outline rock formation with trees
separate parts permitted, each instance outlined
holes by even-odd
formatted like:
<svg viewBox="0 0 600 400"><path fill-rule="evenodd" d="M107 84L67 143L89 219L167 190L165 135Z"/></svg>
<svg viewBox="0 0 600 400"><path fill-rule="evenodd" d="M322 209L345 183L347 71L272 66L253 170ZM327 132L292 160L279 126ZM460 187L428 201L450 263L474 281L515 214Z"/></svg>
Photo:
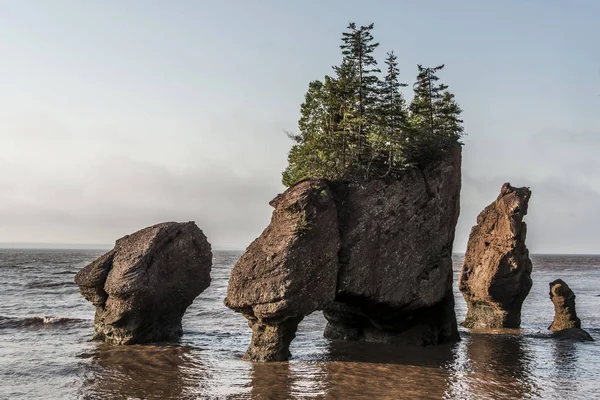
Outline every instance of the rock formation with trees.
<svg viewBox="0 0 600 400"><path fill-rule="evenodd" d="M451 256L455 227L459 212L461 149L458 145L446 153L444 157L422 169L412 169L390 183L380 180L358 183L309 179L296 184L270 202L275 209L269 226L248 248L231 272L225 304L246 317L252 330L252 341L244 358L259 361L285 360L290 356L289 346L303 317L317 310L323 310L328 321L325 336L336 339L359 340L416 345L431 345L459 340L452 293L452 263Z"/></svg>
<svg viewBox="0 0 600 400"><path fill-rule="evenodd" d="M437 344L459 340L452 293L452 248L458 215L461 180L461 146L459 141L463 133L460 108L445 84L440 83L437 74L443 66L428 68L420 66L412 103L408 106L402 90L396 54L388 53L383 77L375 58L376 43L372 37L373 25L361 26L351 23L342 37L342 61L325 80L311 82L302 105L298 134L289 134L295 143L288 156L289 163L283 174L283 183L290 188L270 203L275 209L269 226L248 248L232 270L225 305L247 317L253 338L244 358L259 361L284 360L290 356L289 347L301 318L317 310L323 310L328 323L325 333L328 338L422 345Z"/></svg>

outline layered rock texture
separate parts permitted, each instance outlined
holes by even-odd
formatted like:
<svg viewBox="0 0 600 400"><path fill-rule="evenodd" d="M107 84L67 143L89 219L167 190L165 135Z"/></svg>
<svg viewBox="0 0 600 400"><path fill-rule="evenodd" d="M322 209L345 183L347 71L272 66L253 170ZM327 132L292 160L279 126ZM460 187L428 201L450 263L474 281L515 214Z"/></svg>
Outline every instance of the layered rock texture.
<svg viewBox="0 0 600 400"><path fill-rule="evenodd" d="M516 328L520 327L522 303L531 289L532 283L531 275L532 265L525 242L526 236L526 225L523 219L527 212L531 191L527 188L516 188L505 182L497 199L479 214L476 225L472 228L459 281L459 288L467 302L468 310L467 316L462 325L469 328Z"/></svg>
<svg viewBox="0 0 600 400"><path fill-rule="evenodd" d="M78 272L75 279L83 296L96 307L94 330L94 338L113 344L129 344L177 340L182 334L181 319L187 308L199 294L209 286L212 261L211 247L202 231L193 222L183 223L168 222L149 227L117 240L114 248Z"/></svg>
<svg viewBox="0 0 600 400"><path fill-rule="evenodd" d="M448 151L442 159L421 169L410 170L400 177L389 181L377 180L362 183L330 182L323 180L308 180L299 183L274 199L270 204L275 208L270 224L257 240L252 243L232 270L225 304L246 317L253 332L252 342L245 357L252 360L280 360L289 358L289 345L302 318L316 310L323 310L329 322L324 335L331 338L425 345L459 340L452 293L452 267L451 254L459 207L461 155L460 145Z"/></svg>

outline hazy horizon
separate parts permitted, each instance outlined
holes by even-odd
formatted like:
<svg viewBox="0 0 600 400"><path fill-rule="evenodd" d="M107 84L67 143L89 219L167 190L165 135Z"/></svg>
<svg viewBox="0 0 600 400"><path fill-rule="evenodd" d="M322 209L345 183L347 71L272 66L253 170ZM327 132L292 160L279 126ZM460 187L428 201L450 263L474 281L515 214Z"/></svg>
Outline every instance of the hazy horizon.
<svg viewBox="0 0 600 400"><path fill-rule="evenodd" d="M0 249L9 250L103 250L110 251L114 246L114 244L80 244L58 243L0 243ZM538 252L534 253L529 253L533 256L553 255L558 256L564 255L569 256L577 255L578 256L598 256L600 253L559 253L547 252L543 253ZM245 248L212 247L212 251L227 251L244 252ZM464 255L465 251L452 250L454 255Z"/></svg>
<svg viewBox="0 0 600 400"><path fill-rule="evenodd" d="M349 21L375 23L374 36L380 44L376 54L381 65L386 52L393 49L398 57L402 81L413 84L417 65L447 65L440 75L464 110L465 129L461 209L454 250L462 253L478 213L497 197L503 182L530 187L533 193L529 204L527 245L533 254L598 254L600 215L600 157L600 37L597 23L600 1L586 0L573 3L537 0L496 2L462 1L457 2L333 1L286 2L266 0L259 3L194 1L146 2L43 1L15 2L0 0L0 58L10 61L0 64L0 221L0 242L17 243L107 244L147 226L166 221L196 221L214 247L243 249L267 227L272 209L267 203L284 189L280 179L292 143L283 131L295 131L300 107L309 82L332 72L331 66L340 62L339 40Z"/></svg>

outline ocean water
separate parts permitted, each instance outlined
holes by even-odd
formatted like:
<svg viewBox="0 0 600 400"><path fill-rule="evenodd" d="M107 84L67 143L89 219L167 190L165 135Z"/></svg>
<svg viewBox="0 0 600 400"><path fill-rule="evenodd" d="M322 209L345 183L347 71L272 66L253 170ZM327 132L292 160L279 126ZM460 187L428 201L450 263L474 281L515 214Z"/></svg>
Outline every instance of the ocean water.
<svg viewBox="0 0 600 400"><path fill-rule="evenodd" d="M198 297L184 317L184 336L179 343L136 346L110 346L91 340L94 308L81 297L73 280L75 273L103 251L63 250L0 250L0 399L393 399L600 399L600 256L534 256L533 288L524 305L521 330L471 332L461 327L462 341L454 345L409 349L379 344L328 341L321 336L326 322L320 313L311 314L302 322L292 347L293 359L288 362L252 363L241 359L250 339L251 332L242 316L227 309L223 304L230 269L242 253L236 252L215 252L211 287ZM584 327L598 341L590 343L574 343L554 340L548 336L547 329L553 318L553 307L548 295L548 282L558 278L565 280L577 295L577 311ZM466 306L455 286L456 310L459 321L465 318ZM455 279L463 257L455 256Z"/></svg>

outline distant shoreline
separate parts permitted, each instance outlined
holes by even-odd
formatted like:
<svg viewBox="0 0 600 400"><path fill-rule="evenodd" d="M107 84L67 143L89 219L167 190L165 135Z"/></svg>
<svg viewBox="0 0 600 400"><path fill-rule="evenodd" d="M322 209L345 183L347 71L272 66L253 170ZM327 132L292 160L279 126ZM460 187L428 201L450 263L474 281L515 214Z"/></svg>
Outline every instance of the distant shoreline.
<svg viewBox="0 0 600 400"><path fill-rule="evenodd" d="M0 250L77 250L111 250L114 246L114 244L92 244L48 243L0 243ZM212 249L215 251L237 251L242 252L246 250L244 248L222 247L217 247Z"/></svg>
<svg viewBox="0 0 600 400"><path fill-rule="evenodd" d="M105 251L111 250L114 246L114 244L72 244L50 243L0 243L0 250L107 250ZM539 253L531 253L532 256L600 256L600 253L550 253L543 252ZM246 250L242 248L217 247L213 249L213 251L224 251L243 252ZM465 251L454 251L453 255L463 256Z"/></svg>

